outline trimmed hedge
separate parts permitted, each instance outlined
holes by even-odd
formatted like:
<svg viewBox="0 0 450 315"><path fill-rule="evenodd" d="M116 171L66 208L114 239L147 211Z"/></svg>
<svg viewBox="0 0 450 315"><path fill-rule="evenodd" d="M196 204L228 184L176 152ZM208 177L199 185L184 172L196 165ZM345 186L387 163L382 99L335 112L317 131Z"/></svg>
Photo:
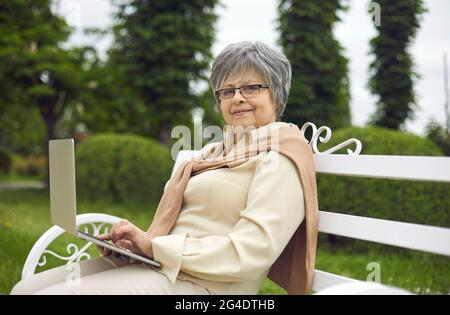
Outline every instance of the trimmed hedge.
<svg viewBox="0 0 450 315"><path fill-rule="evenodd" d="M163 192L164 185L169 178L173 164L169 150L158 142L136 135L102 134L93 136L77 146L76 154L77 190L81 196L91 200L100 198L117 202L133 201L142 202L151 202L158 201Z"/></svg>
<svg viewBox="0 0 450 315"><path fill-rule="evenodd" d="M37 177L43 179L45 176L46 161L46 157L42 156L34 156L32 155L23 157L25 156L16 155L13 159L13 167L12 169L15 174L23 176Z"/></svg>
<svg viewBox="0 0 450 315"><path fill-rule="evenodd" d="M320 210L363 216L437 226L450 227L450 184L429 182L366 178L317 174L319 205ZM399 132L377 127L359 128L355 126L338 130L334 132L329 143L322 145L318 150L323 151L350 138L356 138L360 140L363 146L361 154L380 155L405 155L428 156L443 156L442 151L431 141L412 134ZM339 240L342 244L342 238L330 237L329 240ZM335 153L347 154L345 148Z"/></svg>

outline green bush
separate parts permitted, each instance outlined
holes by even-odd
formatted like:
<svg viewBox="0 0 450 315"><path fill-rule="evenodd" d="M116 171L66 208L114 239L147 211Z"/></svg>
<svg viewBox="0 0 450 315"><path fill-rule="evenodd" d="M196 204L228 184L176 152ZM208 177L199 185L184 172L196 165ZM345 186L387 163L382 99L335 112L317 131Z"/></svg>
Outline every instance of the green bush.
<svg viewBox="0 0 450 315"><path fill-rule="evenodd" d="M17 175L44 178L45 174L46 162L46 157L42 156L37 156L33 155L27 156L16 155L13 159L13 172Z"/></svg>
<svg viewBox="0 0 450 315"><path fill-rule="evenodd" d="M11 170L12 164L12 158L11 154L7 151L1 148L0 149L0 174L9 174Z"/></svg>
<svg viewBox="0 0 450 315"><path fill-rule="evenodd" d="M317 174L319 208L324 211L337 212L362 216L438 226L450 227L450 183L444 183L368 178L358 178L352 177ZM355 127L350 127L335 131L329 143L323 145L318 150L323 151L350 138L356 138L360 140L363 146L361 154L374 155L405 155L428 156L443 156L441 150L434 144L428 140L412 134L404 133L376 127L359 128ZM336 237L327 237L329 241L355 245L355 243ZM335 153L346 154L346 149L341 149Z"/></svg>
<svg viewBox="0 0 450 315"><path fill-rule="evenodd" d="M440 124L433 120L432 120L427 124L426 129L426 137L429 139L439 147L440 147L443 152L446 156L450 156L450 134L446 131L445 127L441 126Z"/></svg>
<svg viewBox="0 0 450 315"><path fill-rule="evenodd" d="M103 134L91 137L77 146L76 153L77 190L82 198L93 200L100 198L117 202L128 202L132 201L143 202L151 202L157 200L161 197L164 186L169 177L173 164L169 150L157 142L140 136L133 135Z"/></svg>

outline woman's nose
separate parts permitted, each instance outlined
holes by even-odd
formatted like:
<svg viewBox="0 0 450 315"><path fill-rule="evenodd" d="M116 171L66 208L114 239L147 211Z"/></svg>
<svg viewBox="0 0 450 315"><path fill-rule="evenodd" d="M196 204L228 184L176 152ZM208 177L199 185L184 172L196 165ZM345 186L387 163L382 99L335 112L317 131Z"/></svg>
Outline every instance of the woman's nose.
<svg viewBox="0 0 450 315"><path fill-rule="evenodd" d="M233 97L233 103L237 104L245 101L245 99L242 95L239 89L237 89L236 88L235 93Z"/></svg>

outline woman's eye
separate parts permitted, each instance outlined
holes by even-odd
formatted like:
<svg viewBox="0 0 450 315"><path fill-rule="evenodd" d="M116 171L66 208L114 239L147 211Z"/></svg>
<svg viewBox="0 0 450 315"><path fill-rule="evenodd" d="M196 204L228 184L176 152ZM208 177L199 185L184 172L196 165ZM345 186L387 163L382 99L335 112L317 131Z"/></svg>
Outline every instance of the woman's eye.
<svg viewBox="0 0 450 315"><path fill-rule="evenodd" d="M229 96L233 94L233 90L229 89L231 90L223 90L222 93L223 96Z"/></svg>
<svg viewBox="0 0 450 315"><path fill-rule="evenodd" d="M248 86L243 89L247 92L252 92L257 91L259 87L257 86Z"/></svg>

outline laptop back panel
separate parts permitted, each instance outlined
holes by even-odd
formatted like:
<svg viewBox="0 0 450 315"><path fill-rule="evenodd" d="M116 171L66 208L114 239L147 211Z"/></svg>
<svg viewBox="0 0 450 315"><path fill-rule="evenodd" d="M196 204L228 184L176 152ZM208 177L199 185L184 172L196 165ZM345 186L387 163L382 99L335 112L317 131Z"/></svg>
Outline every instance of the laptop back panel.
<svg viewBox="0 0 450 315"><path fill-rule="evenodd" d="M51 219L53 224L60 226L68 232L74 234L76 233L76 195L75 172L74 139L49 140L49 166L50 188Z"/></svg>

